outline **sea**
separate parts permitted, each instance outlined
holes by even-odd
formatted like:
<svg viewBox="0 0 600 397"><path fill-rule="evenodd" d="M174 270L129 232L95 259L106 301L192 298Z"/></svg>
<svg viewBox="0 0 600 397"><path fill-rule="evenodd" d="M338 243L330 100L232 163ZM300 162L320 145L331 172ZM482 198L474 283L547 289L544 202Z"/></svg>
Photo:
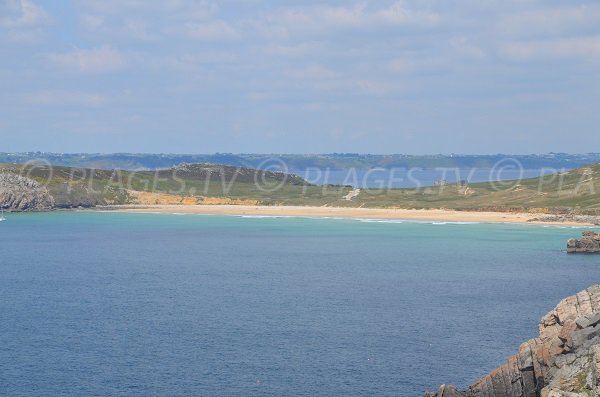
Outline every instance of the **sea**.
<svg viewBox="0 0 600 397"><path fill-rule="evenodd" d="M507 224L360 220L327 218L271 217L80 212L57 212L30 214L9 214L0 227L0 396L419 396L445 382L464 387L504 362L525 341L536 336L539 319L562 299L600 281L600 263L597 256L565 254L565 240L579 235L584 228Z"/></svg>

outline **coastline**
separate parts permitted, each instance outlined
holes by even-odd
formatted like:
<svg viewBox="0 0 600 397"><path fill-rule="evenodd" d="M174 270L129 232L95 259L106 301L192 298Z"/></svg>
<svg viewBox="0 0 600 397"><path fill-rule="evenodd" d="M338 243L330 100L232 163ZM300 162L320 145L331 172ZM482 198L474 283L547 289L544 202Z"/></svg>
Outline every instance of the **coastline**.
<svg viewBox="0 0 600 397"><path fill-rule="evenodd" d="M504 223L551 225L576 226L586 227L595 225L590 223L563 220L559 221L554 220L542 221L540 214L522 213L462 211L437 209L397 209L330 207L232 205L121 205L115 206L96 207L85 211L102 211L136 213L173 213L215 215L291 217L310 217L364 219L457 222Z"/></svg>

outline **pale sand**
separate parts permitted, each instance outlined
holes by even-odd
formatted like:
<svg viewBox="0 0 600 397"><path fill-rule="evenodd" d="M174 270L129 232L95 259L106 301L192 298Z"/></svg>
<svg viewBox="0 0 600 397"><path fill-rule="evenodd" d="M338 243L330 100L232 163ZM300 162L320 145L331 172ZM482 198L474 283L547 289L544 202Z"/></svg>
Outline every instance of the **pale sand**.
<svg viewBox="0 0 600 397"><path fill-rule="evenodd" d="M570 221L554 222L532 222L531 219L544 216L540 214L489 212L476 212L445 210L431 210L395 209L325 207L285 206L258 206L236 205L125 205L121 206L100 207L95 210L103 210L127 212L177 213L196 214L228 215L251 216L325 217L367 219L432 221L453 222L515 223L541 224L548 225L586 226L594 226L590 224Z"/></svg>

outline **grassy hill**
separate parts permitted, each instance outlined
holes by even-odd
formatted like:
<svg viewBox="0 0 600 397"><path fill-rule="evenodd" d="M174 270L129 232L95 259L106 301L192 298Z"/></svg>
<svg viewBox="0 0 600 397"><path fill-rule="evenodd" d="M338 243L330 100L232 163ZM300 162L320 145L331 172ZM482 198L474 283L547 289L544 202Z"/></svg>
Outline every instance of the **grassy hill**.
<svg viewBox="0 0 600 397"><path fill-rule="evenodd" d="M365 191L360 196L360 203L367 206L396 206L406 208L440 208L474 210L526 210L532 212L542 212L557 213L574 210L581 213L596 214L600 213L600 162L566 172L518 181L489 182L464 185L451 185L418 189L394 189L381 193Z"/></svg>
<svg viewBox="0 0 600 397"><path fill-rule="evenodd" d="M9 165L0 165L0 172L15 173L35 180L46 187L55 200L57 207L89 206L112 204L235 204L335 206L350 207L417 208L441 208L467 210L525 211L555 213L574 211L584 214L600 214L600 162L562 173L518 181L510 181L431 187L416 189L362 189L359 195L350 201L342 198L352 190L349 186L312 186L300 177L279 172L261 171L247 168L207 164L188 164L157 171L94 170L85 168Z"/></svg>
<svg viewBox="0 0 600 397"><path fill-rule="evenodd" d="M277 172L211 164L186 164L162 170L149 171L105 170L59 166L50 166L41 163L33 165L18 165L8 164L0 165L0 173L6 172L20 175L35 180L47 189L54 198L57 207L64 208L84 206L131 204L154 204L203 203L214 204L247 203L272 205L277 204L285 204L290 199L301 199L297 203L308 205L321 205L326 202L335 201L340 194L337 190L323 191L321 187L312 186L298 176ZM350 191L347 187L339 191Z"/></svg>

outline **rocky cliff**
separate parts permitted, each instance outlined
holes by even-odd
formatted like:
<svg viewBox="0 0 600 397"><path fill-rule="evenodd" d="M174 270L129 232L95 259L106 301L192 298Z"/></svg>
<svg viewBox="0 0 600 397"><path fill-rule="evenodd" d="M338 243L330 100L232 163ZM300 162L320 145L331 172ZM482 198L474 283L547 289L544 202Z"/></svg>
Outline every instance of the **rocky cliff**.
<svg viewBox="0 0 600 397"><path fill-rule="evenodd" d="M600 234L596 233L592 231L583 231L581 239L569 239L567 242L567 253L600 253Z"/></svg>
<svg viewBox="0 0 600 397"><path fill-rule="evenodd" d="M37 182L31 179L14 174L6 173L0 173L0 206L6 210L25 211L36 211L52 209L55 205L54 198L49 194L48 190Z"/></svg>
<svg viewBox="0 0 600 397"><path fill-rule="evenodd" d="M600 285L595 285L561 301L555 309L542 318L539 327L539 336L521 345L517 354L509 358L507 363L490 373L462 392L452 386L442 385L437 392L424 393L426 397L555 397L600 396Z"/></svg>

